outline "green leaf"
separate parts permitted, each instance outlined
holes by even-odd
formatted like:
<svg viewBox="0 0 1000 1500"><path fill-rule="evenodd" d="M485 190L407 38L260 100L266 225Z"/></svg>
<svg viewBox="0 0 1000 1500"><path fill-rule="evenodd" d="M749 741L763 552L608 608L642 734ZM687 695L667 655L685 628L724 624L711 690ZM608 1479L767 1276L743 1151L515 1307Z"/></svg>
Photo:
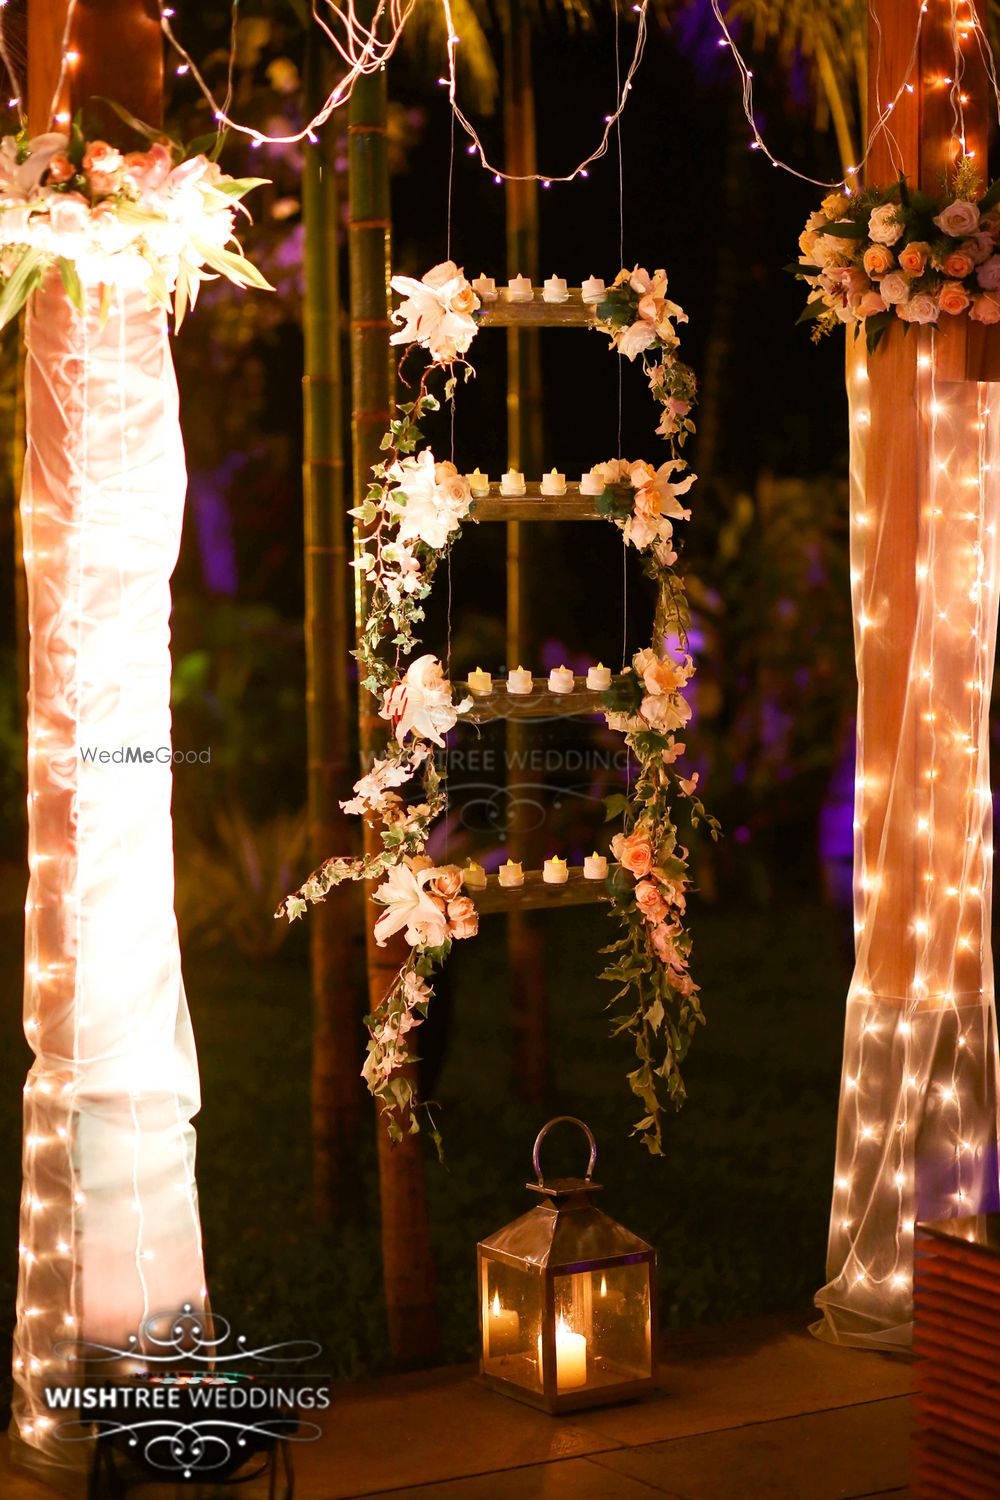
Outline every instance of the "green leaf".
<svg viewBox="0 0 1000 1500"><path fill-rule="evenodd" d="M815 320L821 317L829 310L824 298L814 298L806 304L796 321L796 325Z"/></svg>
<svg viewBox="0 0 1000 1500"><path fill-rule="evenodd" d="M986 213L990 209L1000 202L1000 179L996 179L989 187L983 197L979 200L978 205L981 213Z"/></svg>
<svg viewBox="0 0 1000 1500"><path fill-rule="evenodd" d="M65 257L58 257L57 263L64 288L72 304L82 316L85 312L85 298L82 285L74 263Z"/></svg>
<svg viewBox="0 0 1000 1500"><path fill-rule="evenodd" d="M151 143L169 139L162 129L152 126L141 120L116 101L105 96L93 96L96 102L105 104L136 134ZM170 144L177 145L172 140Z"/></svg>
<svg viewBox="0 0 1000 1500"><path fill-rule="evenodd" d="M886 311L865 319L865 335L868 352L873 353L879 343L896 316L892 311Z"/></svg>
<svg viewBox="0 0 1000 1500"><path fill-rule="evenodd" d="M42 279L48 261L43 251L31 249L24 254L0 293L0 329L6 326L19 312Z"/></svg>

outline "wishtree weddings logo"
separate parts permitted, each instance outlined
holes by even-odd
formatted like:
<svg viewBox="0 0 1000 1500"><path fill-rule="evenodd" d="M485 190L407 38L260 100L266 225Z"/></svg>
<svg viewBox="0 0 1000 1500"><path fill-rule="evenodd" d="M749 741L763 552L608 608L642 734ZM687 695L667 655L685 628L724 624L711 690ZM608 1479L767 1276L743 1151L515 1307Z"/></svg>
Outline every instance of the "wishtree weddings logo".
<svg viewBox="0 0 1000 1500"><path fill-rule="evenodd" d="M311 1339L252 1346L242 1334L232 1341L232 1325L220 1315L199 1313L188 1302L177 1313L151 1315L123 1346L79 1339L59 1341L52 1350L56 1358L83 1371L83 1378L43 1387L43 1397L55 1438L65 1443L114 1441L136 1462L155 1475L170 1473L185 1480L224 1477L280 1442L314 1442L322 1436L322 1427L302 1414L323 1412L332 1404L327 1378L306 1372L303 1367L322 1353L321 1345Z"/></svg>

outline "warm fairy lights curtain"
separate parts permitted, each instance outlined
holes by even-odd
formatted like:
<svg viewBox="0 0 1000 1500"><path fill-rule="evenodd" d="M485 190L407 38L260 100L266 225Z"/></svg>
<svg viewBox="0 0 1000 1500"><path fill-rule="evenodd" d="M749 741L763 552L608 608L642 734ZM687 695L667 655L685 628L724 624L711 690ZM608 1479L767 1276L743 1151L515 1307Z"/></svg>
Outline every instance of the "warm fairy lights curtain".
<svg viewBox="0 0 1000 1500"><path fill-rule="evenodd" d="M996 640L1000 489L1000 387L972 382L945 384L934 377L934 331L912 329L905 343L871 357L897 360L900 380L880 385L879 400L871 400L863 339L848 358L851 441L852 583L859 692L858 762L855 803L855 970L849 995L826 1285L816 1299L826 1318L816 1331L840 1342L879 1347L906 1344L912 1327L913 1222L998 1208L998 1067L991 945L992 809L989 771L989 710ZM913 453L910 422L898 418L916 403L919 452ZM900 473L913 475L912 489L900 484Z"/></svg>
<svg viewBox="0 0 1000 1500"><path fill-rule="evenodd" d="M148 310L143 292L113 292L103 318L98 294L91 294L85 318L73 311L54 272L29 308L27 324L27 450L22 509L31 634L29 717L29 886L26 909L25 1032L36 1057L25 1085L20 1267L14 1358L16 1424L23 1439L68 1461L68 1446L56 1440L41 1397L44 1385L67 1379L68 1368L53 1347L68 1337L120 1343L138 1332L144 1316L205 1301L191 1119L199 1104L197 1062L182 981L173 899L170 742L169 580L179 549L185 481L176 387L163 310ZM149 762L129 763L87 757L130 748L155 752Z"/></svg>

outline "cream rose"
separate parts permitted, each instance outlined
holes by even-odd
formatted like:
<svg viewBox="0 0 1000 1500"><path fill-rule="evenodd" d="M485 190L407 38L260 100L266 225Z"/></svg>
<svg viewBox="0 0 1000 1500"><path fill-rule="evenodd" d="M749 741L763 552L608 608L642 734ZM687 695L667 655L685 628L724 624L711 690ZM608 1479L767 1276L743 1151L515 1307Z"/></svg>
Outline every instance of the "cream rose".
<svg viewBox="0 0 1000 1500"><path fill-rule="evenodd" d="M905 321L918 324L928 324L937 322L939 314L939 307L933 296L928 293L919 293L908 301L897 308L898 316Z"/></svg>
<svg viewBox="0 0 1000 1500"><path fill-rule="evenodd" d="M871 240L880 245L890 246L896 243L904 233L904 226L899 220L898 215L899 211L898 206L892 203L886 203L873 210L869 218L868 233Z"/></svg>
<svg viewBox="0 0 1000 1500"><path fill-rule="evenodd" d="M992 255L977 268L976 277L981 288L990 291L1000 290L1000 255Z"/></svg>
<svg viewBox="0 0 1000 1500"><path fill-rule="evenodd" d="M1000 300L995 294L984 292L974 296L969 316L971 320L990 325L1000 322Z"/></svg>
<svg viewBox="0 0 1000 1500"><path fill-rule="evenodd" d="M473 901L468 896L462 895L448 902L447 908L448 928L449 934L457 940L469 938L476 935L478 931L478 913Z"/></svg>
<svg viewBox="0 0 1000 1500"><path fill-rule="evenodd" d="M636 885L635 894L637 906L646 920L651 923L660 923L668 914L669 908L656 884L651 879L643 879Z"/></svg>
<svg viewBox="0 0 1000 1500"><path fill-rule="evenodd" d="M906 277L900 272L892 272L880 280L879 293L883 301L890 306L905 303L910 295L910 285Z"/></svg>
<svg viewBox="0 0 1000 1500"><path fill-rule="evenodd" d="M975 203L959 199L946 207L932 222L944 233L956 238L962 238L975 232L978 228L980 220L980 212Z"/></svg>
<svg viewBox="0 0 1000 1500"><path fill-rule="evenodd" d="M628 835L621 833L615 835L611 842L612 853L625 870L638 879L648 876L652 867L653 857L652 843L646 832L640 828Z"/></svg>

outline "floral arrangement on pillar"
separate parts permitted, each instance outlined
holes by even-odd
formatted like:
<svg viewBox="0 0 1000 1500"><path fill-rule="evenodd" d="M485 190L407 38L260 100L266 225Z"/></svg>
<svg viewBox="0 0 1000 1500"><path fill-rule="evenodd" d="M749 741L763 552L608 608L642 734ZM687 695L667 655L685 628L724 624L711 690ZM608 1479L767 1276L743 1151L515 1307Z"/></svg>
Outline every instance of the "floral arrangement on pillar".
<svg viewBox="0 0 1000 1500"><path fill-rule="evenodd" d="M831 193L810 216L799 240L800 261L789 268L812 292L799 321L813 321L816 340L843 322L864 333L872 351L895 319L922 326L967 313L971 320L985 324L1000 323L1000 180L984 191L972 162L965 157L952 175L946 192L938 198L910 186L904 174L890 187Z"/></svg>
<svg viewBox="0 0 1000 1500"><path fill-rule="evenodd" d="M430 827L445 805L444 773L432 753L474 701L455 693L437 656L412 656L435 572L476 512L469 480L423 445L420 419L455 399L458 383L474 374L466 355L475 336L481 301L459 267L448 260L418 280L395 276L390 284L402 297L391 342L406 346L399 370L416 347L429 357L412 399L398 404L368 496L352 513L366 529L356 566L370 587L369 611L358 654L362 683L377 699L390 731L386 752L356 784L344 810L362 817L379 836L379 851L360 858L329 858L275 913L294 921L342 880L375 880L374 901L383 908L374 925L376 942L402 931L411 952L377 1011L365 1019L370 1036L363 1076L384 1107L390 1134L418 1130L422 1113L437 1143L436 1125L404 1070L412 1059L410 1034L422 1023L432 997L431 978L455 943L476 935L479 916L456 865L435 866L425 850ZM617 984L614 1034L633 1034L639 1064L628 1078L645 1111L634 1129L653 1153L662 1152L662 1112L685 1098L680 1066L703 1015L688 964L691 940L683 925L689 864L671 810L676 796L686 801L692 826L704 821L714 838L719 830L696 794L697 777L683 778L676 765L685 748L676 735L691 715L682 690L695 669L686 649L687 607L675 550L674 523L690 515L679 502L695 481L679 451L694 426L690 416L696 390L693 372L678 359L676 326L686 315L666 295L666 274L622 270L595 313L595 326L610 336L612 349L632 361L641 358L652 394L662 408L657 433L671 444L671 457L660 466L617 459L595 466L589 476L598 509L643 556L646 572L658 585L653 649L641 651L603 697L608 725L622 732L641 769L630 792L608 799L608 817L624 819L607 888L624 935L603 951L610 959L603 977ZM428 388L434 377L443 378L441 398Z"/></svg>

